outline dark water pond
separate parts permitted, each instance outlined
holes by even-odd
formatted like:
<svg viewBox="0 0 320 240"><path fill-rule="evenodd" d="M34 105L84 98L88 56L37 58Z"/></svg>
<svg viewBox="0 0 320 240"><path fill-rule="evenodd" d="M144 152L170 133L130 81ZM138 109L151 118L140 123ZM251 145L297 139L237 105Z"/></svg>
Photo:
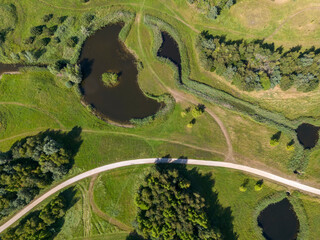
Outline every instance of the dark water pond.
<svg viewBox="0 0 320 240"><path fill-rule="evenodd" d="M97 111L112 120L119 122L127 123L131 118L143 118L154 114L160 109L161 104L156 101L146 97L138 86L137 78L138 72L135 57L128 51L126 47L118 38L119 33L123 26L122 24L109 25L98 31L92 36L86 40L81 53L80 60L81 69L84 77L82 85L86 102L93 105ZM109 88L104 85L102 81L102 73L110 72L119 73L119 79L120 83L115 87Z"/></svg>
<svg viewBox="0 0 320 240"><path fill-rule="evenodd" d="M158 56L162 57L167 58L170 60L178 67L180 81L181 79L181 58L179 48L177 42L166 32L161 32L162 39L163 41L161 46L158 51Z"/></svg>
<svg viewBox="0 0 320 240"><path fill-rule="evenodd" d="M0 63L0 75L6 72L13 72L18 71L21 66L21 65L6 64Z"/></svg>
<svg viewBox="0 0 320 240"><path fill-rule="evenodd" d="M309 149L313 148L317 144L319 137L319 131L320 127L315 126L310 124L304 123L298 127L296 131L299 142L303 145L305 149Z"/></svg>
<svg viewBox="0 0 320 240"><path fill-rule="evenodd" d="M286 198L281 201L277 203L270 205L263 210L258 217L258 222L259 226L263 229L263 233L264 237L268 240L295 240L299 231L299 222L291 204L287 198Z"/></svg>

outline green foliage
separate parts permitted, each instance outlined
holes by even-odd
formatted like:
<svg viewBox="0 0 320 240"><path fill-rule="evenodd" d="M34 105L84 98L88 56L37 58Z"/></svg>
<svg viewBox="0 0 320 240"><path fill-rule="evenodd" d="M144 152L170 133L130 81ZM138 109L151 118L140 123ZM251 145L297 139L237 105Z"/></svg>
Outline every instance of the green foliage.
<svg viewBox="0 0 320 240"><path fill-rule="evenodd" d="M105 86L110 87L114 87L118 85L119 83L119 79L118 81L119 75L116 73L106 72L108 73L103 73L102 76L102 80Z"/></svg>
<svg viewBox="0 0 320 240"><path fill-rule="evenodd" d="M279 131L273 135L270 140L270 144L271 146L275 146L279 144L279 142L281 135L281 131Z"/></svg>
<svg viewBox="0 0 320 240"><path fill-rule="evenodd" d="M40 35L43 33L43 28L44 30L45 25L40 25L42 26L36 26L31 28L30 31L31 35L39 36Z"/></svg>
<svg viewBox="0 0 320 240"><path fill-rule="evenodd" d="M295 141L293 139L287 144L286 148L288 151L292 151L296 148L294 147Z"/></svg>
<svg viewBox="0 0 320 240"><path fill-rule="evenodd" d="M266 44L259 40L248 42L242 40L236 41L228 41L222 36L213 36L203 31L198 41L200 41L199 45L204 64L207 69L214 69L216 73L225 77L242 90L249 91L272 88L279 84L283 90L287 90L293 85L300 91L308 92L315 89L319 85L320 70L318 66L320 59L320 53L313 48L301 52L298 48L294 48L288 51L284 52L280 49L275 49L273 44Z"/></svg>
<svg viewBox="0 0 320 240"><path fill-rule="evenodd" d="M263 187L263 180L258 180L260 181L257 181L254 187L255 191L261 191Z"/></svg>
<svg viewBox="0 0 320 240"><path fill-rule="evenodd" d="M216 234L210 227L208 218L205 211L205 200L197 193L192 190L189 180L184 178L176 169L165 170L157 167L145 178L144 184L140 186L139 190L135 198L135 203L138 208L138 212L136 220L138 225L137 230L139 234L148 239L157 239L161 240L170 239L220 239L219 234Z"/></svg>
<svg viewBox="0 0 320 240"><path fill-rule="evenodd" d="M190 4L195 5L201 12L206 13L208 18L212 19L216 19L223 9L228 9L233 5L235 4L235 0L187 0Z"/></svg>
<svg viewBox="0 0 320 240"><path fill-rule="evenodd" d="M240 191L242 192L246 192L247 191L247 187L249 183L249 179L245 179L244 181L239 188Z"/></svg>
<svg viewBox="0 0 320 240"><path fill-rule="evenodd" d="M1 240L24 239L35 239L39 240L44 239L51 239L55 234L55 230L58 226L57 224L59 220L60 220L65 216L67 205L66 200L63 196L59 195L59 196L50 201L42 210L34 212L30 214L22 220L20 222L16 227L10 229L1 236Z"/></svg>
<svg viewBox="0 0 320 240"><path fill-rule="evenodd" d="M201 104L200 104L193 109L192 110L192 115L194 118L198 118L199 117L203 114L205 110L205 106Z"/></svg>
<svg viewBox="0 0 320 240"><path fill-rule="evenodd" d="M48 22L53 18L53 14L46 14L48 15L44 15L42 19L44 22Z"/></svg>
<svg viewBox="0 0 320 240"><path fill-rule="evenodd" d="M72 165L71 159L72 160L74 153L64 141L58 133L48 131L34 136L23 139L15 143L9 151L5 153L0 153L0 187L1 191L0 198L0 216L2 217L7 215L12 211L21 207L28 203L37 195L40 190L49 185L55 180L59 179L67 174ZM69 139L69 144L77 144L73 139Z"/></svg>

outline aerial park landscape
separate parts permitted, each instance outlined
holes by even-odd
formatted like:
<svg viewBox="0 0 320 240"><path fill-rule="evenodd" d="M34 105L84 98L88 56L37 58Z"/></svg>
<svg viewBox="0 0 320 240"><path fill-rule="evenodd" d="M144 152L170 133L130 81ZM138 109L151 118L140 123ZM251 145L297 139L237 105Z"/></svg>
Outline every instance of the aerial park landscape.
<svg viewBox="0 0 320 240"><path fill-rule="evenodd" d="M320 146L318 141L320 125L319 90L320 68L320 48L318 40L320 32L320 4L313 0L109 0L1 0L0 5L0 234L0 239L164 239L262 239L283 240L306 239L318 239L320 235Z"/></svg>

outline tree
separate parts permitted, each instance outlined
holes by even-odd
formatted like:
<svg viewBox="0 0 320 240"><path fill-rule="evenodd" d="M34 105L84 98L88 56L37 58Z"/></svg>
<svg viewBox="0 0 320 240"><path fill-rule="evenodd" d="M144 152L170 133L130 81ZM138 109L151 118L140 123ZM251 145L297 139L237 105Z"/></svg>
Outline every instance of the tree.
<svg viewBox="0 0 320 240"><path fill-rule="evenodd" d="M145 238L150 239L168 240L171 239L205 239L207 240L220 239L219 234L215 233L211 228L205 210L205 200L196 192L192 190L190 181L182 176L177 170L165 170L156 167L145 179L144 183L140 187L135 198L135 203L138 209L137 220L137 232Z"/></svg>

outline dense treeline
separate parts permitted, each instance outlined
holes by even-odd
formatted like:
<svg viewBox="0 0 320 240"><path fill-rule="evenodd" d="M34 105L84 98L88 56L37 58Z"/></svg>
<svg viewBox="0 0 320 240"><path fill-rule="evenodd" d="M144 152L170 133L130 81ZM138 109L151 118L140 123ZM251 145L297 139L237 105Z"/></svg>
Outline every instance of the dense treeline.
<svg viewBox="0 0 320 240"><path fill-rule="evenodd" d="M247 42L242 40L236 41L230 41L221 36L213 36L203 31L199 39L199 46L204 64L208 70L215 71L219 75L223 76L241 89L248 91L263 89L269 89L274 87L279 84L282 90L286 90L293 86L299 90L305 92L313 90L318 86L320 74L320 56L319 52L313 48L302 51L300 47L293 48L288 51L284 51L280 48L275 49L274 44L268 44L258 41Z"/></svg>
<svg viewBox="0 0 320 240"><path fill-rule="evenodd" d="M207 14L207 17L213 19L217 18L220 14L223 9L228 9L237 2L235 1L237 0L187 0L190 4L194 4L197 8Z"/></svg>
<svg viewBox="0 0 320 240"><path fill-rule="evenodd" d="M205 200L200 194L192 190L190 181L185 178L175 169L163 169L157 166L150 174L146 176L144 183L141 185L135 198L135 202L138 208L137 220L137 232L146 239L183 239L187 240L198 239L220 239L219 234L216 234L211 227L209 220L205 211L206 207Z"/></svg>
<svg viewBox="0 0 320 240"><path fill-rule="evenodd" d="M10 229L1 236L2 240L22 239L26 240L28 239L30 240L35 239L39 240L44 239L48 240L53 238L56 234L63 223L61 221L65 215L68 206L66 198L61 194L52 200L45 206L41 210L30 213L29 215L19 222L19 224L15 227Z"/></svg>
<svg viewBox="0 0 320 240"><path fill-rule="evenodd" d="M58 132L47 131L38 135L26 138L16 142L8 152L4 153L0 153L0 217L6 216L15 210L27 204L38 194L40 190L51 184L55 180L59 179L67 174L73 163L72 163L75 152L70 145L74 143L77 149L80 145L67 134L65 135ZM69 144L65 143L69 140Z"/></svg>

